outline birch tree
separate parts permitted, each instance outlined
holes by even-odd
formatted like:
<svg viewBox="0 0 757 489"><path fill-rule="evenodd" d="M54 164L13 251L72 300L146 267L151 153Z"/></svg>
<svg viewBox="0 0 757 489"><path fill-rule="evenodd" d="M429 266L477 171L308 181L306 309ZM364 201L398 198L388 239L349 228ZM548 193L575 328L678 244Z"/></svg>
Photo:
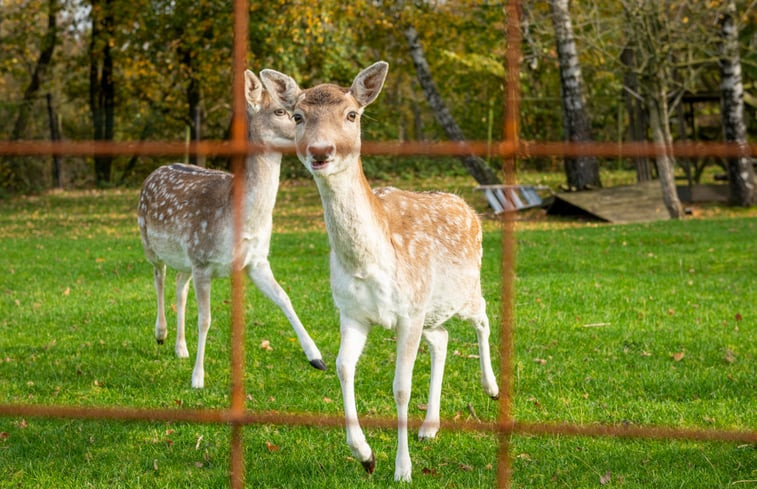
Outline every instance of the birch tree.
<svg viewBox="0 0 757 489"><path fill-rule="evenodd" d="M719 64L721 80L720 86L721 92L723 129L725 141L746 145L747 141L743 99L744 89L742 79L741 65L738 44L738 30L736 24L736 8L734 0L726 0L724 8L720 18L720 60ZM730 189L730 199L733 204L744 206L751 206L755 201L755 174L751 159L747 154L739 157L729 158L727 162L728 177Z"/></svg>
<svg viewBox="0 0 757 489"><path fill-rule="evenodd" d="M553 23L559 63L564 140L571 142L586 142L592 140L589 118L584 100L582 75L569 12L569 0L549 0ZM591 156L565 157L564 163L568 186L573 190L601 187L598 161L596 157Z"/></svg>

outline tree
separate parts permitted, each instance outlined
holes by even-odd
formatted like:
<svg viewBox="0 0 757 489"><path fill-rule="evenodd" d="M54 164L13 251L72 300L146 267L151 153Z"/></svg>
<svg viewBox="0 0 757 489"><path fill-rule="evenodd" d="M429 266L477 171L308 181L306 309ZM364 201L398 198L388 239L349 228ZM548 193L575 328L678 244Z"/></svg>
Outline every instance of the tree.
<svg viewBox="0 0 757 489"><path fill-rule="evenodd" d="M114 0L91 0L91 34L89 48L89 105L92 118L93 130L93 140L98 141L112 141L114 134L115 96L114 69L112 47L114 43L114 36L115 24L113 4ZM95 182L100 185L110 182L113 157L109 155L96 155L94 159L95 173Z"/></svg>
<svg viewBox="0 0 757 489"><path fill-rule="evenodd" d="M403 32L408 44L409 52L415 66L418 80L437 121L444 130L450 140L455 141L466 141L463 132L449 111L436 86L422 47L420 43L418 34L413 24L409 22L403 27ZM459 157L466 169L474 178L477 182L483 185L498 184L499 180L487 163L481 158L472 154L464 154Z"/></svg>
<svg viewBox="0 0 757 489"><path fill-rule="evenodd" d="M734 0L726 0L724 8L720 18L720 63L722 114L724 137L725 141L746 145L746 126L744 121L743 86L738 41L738 31L735 21L736 6ZM751 159L746 155L738 157L728 158L727 165L730 189L730 199L733 204L744 206L749 206L753 204L757 195L755 188L755 174Z"/></svg>
<svg viewBox="0 0 757 489"><path fill-rule="evenodd" d="M668 100L672 75L672 51L674 47L671 37L672 28L669 24L674 21L669 14L670 0L660 2L645 0L624 0L623 5L627 21L628 48L634 51L640 91L648 113L651 135L657 150L655 157L663 195L663 200L670 216L676 219L684 217L684 211L677 193L674 175L674 159L672 153L672 136L670 130L669 105Z"/></svg>
<svg viewBox="0 0 757 489"><path fill-rule="evenodd" d="M568 4L569 0L549 0L557 48L560 70L560 78L564 139L571 142L586 142L592 140L590 124L584 101L582 77L575 40L573 34ZM601 187L599 172L599 165L596 157L590 156L564 158L564 163L569 189L581 190L594 187Z"/></svg>
<svg viewBox="0 0 757 489"><path fill-rule="evenodd" d="M40 50L28 83L24 91L18 110L10 137L11 140L28 139L26 132L35 99L38 98L40 89L44 83L50 68L54 51L58 41L58 35L57 14L59 9L58 0L47 0L47 28L41 40ZM3 159L3 167L0 171L2 178L2 187L23 191L44 186L41 176L45 174L40 167L41 161L10 157Z"/></svg>

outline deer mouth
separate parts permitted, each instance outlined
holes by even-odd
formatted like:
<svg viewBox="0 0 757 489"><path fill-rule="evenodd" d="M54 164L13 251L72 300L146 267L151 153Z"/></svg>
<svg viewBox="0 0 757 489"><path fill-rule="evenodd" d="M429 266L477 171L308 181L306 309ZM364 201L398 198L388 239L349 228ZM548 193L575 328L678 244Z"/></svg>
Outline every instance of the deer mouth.
<svg viewBox="0 0 757 489"><path fill-rule="evenodd" d="M327 166L329 162L328 160L317 160L313 159L312 161L311 159L311 166L312 170L316 171L321 170Z"/></svg>

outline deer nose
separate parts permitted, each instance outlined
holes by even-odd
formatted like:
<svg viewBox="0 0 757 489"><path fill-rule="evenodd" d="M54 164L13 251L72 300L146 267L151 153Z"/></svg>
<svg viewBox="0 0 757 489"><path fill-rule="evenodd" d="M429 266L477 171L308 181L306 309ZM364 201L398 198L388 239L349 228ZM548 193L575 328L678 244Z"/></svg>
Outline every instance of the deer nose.
<svg viewBox="0 0 757 489"><path fill-rule="evenodd" d="M314 161L325 161L329 159L333 154L335 150L334 145L330 143L314 143L308 146L308 153Z"/></svg>

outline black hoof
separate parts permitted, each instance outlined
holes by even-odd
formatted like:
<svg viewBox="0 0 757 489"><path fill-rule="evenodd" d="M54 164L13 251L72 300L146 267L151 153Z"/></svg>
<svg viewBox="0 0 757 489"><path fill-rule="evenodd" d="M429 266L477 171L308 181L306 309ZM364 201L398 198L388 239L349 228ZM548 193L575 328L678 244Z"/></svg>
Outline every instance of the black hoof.
<svg viewBox="0 0 757 489"><path fill-rule="evenodd" d="M162 345L164 344L164 340L160 339L158 339L156 340L158 345Z"/></svg>
<svg viewBox="0 0 757 489"><path fill-rule="evenodd" d="M371 451L371 455L369 460L361 462L361 463L364 468L369 474L373 474L375 470L375 457L373 453Z"/></svg>
<svg viewBox="0 0 757 489"><path fill-rule="evenodd" d="M327 368L324 362L320 359L315 359L310 361L311 366L319 370L325 371Z"/></svg>
<svg viewBox="0 0 757 489"><path fill-rule="evenodd" d="M499 400L499 394L498 394L494 396L490 396L491 399L495 400Z"/></svg>

